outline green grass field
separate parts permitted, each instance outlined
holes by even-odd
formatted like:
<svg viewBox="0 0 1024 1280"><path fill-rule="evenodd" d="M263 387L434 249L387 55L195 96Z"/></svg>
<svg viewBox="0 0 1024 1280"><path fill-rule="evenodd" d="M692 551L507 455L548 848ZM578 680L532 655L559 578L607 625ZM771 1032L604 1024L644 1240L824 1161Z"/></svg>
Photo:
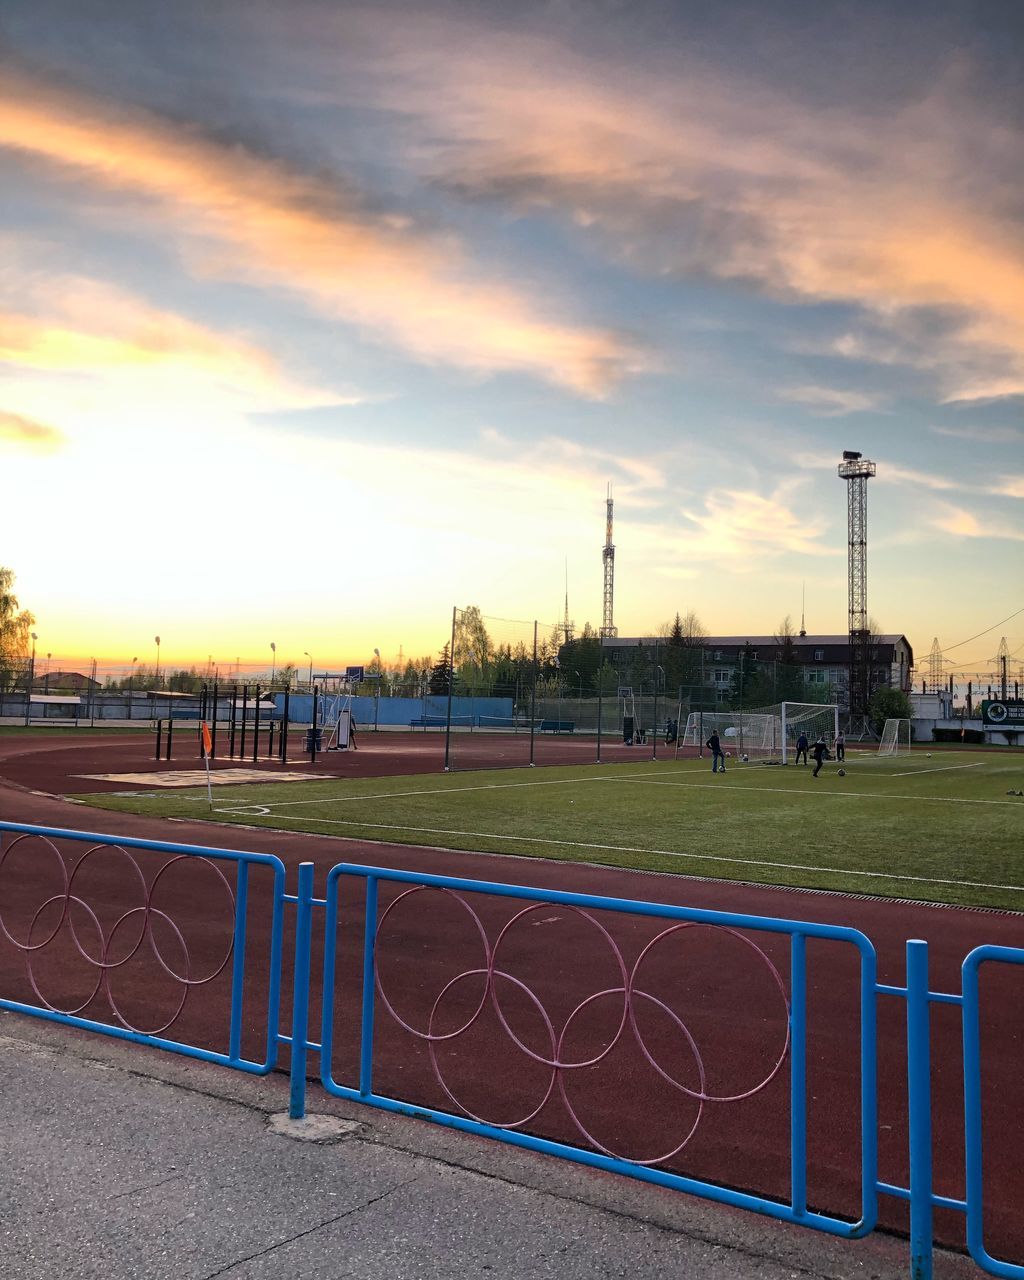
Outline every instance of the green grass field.
<svg viewBox="0 0 1024 1280"><path fill-rule="evenodd" d="M851 755L842 779L831 762L815 780L809 767L736 766L715 777L704 760L517 770L217 788L210 811L205 789L83 796L95 807L159 816L185 817L360 839L580 861L685 874L1024 911L1024 799L1006 792L1024 789L1024 755L983 752L918 752L906 759Z"/></svg>

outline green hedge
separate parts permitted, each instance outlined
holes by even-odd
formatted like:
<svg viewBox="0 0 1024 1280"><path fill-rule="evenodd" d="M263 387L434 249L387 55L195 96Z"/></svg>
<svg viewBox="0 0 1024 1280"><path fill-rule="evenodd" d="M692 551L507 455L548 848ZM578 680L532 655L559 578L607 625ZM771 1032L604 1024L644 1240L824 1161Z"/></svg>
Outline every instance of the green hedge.
<svg viewBox="0 0 1024 1280"><path fill-rule="evenodd" d="M937 742L949 742L984 743L985 739L982 731L975 729L965 729L961 739L961 730L952 728L937 728L933 732L933 740Z"/></svg>

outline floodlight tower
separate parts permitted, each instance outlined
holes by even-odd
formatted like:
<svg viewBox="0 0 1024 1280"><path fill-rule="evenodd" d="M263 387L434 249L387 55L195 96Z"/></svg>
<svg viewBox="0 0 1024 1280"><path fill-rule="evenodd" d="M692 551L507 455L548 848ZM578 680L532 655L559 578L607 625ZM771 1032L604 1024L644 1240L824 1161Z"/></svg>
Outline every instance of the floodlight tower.
<svg viewBox="0 0 1024 1280"><path fill-rule="evenodd" d="M1000 698L1004 701L1008 698L1009 678L1009 649L1007 639L1004 635L1001 640L995 659L996 669L996 678L1000 688Z"/></svg>
<svg viewBox="0 0 1024 1280"><path fill-rule="evenodd" d="M870 696L870 676L869 629L867 609L867 521L866 488L867 480L876 474L876 464L855 451L845 451L837 473L848 485L849 665L849 697L851 724L867 715Z"/></svg>
<svg viewBox="0 0 1024 1280"><path fill-rule="evenodd" d="M600 633L601 638L617 636L617 629L613 622L614 568L615 549L613 542L613 509L612 486L610 482L607 487L606 508L606 539L602 554L604 571L603 608L602 622Z"/></svg>

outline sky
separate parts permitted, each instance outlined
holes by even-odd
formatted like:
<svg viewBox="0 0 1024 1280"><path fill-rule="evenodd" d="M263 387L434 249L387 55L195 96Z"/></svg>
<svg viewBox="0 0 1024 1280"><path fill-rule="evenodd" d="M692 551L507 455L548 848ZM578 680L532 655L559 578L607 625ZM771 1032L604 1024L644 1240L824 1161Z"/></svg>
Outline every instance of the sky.
<svg viewBox="0 0 1024 1280"><path fill-rule="evenodd" d="M935 636L961 669L989 663L1002 635L1024 656L1024 613L988 631L1024 603L1024 83L1019 74L1024 7L1006 0L846 1L571 0L493 4L217 1L4 0L0 23L0 549L47 652L109 663L152 662L159 633L164 664L252 662L338 665L439 652L456 603L502 618L561 620L566 589L574 622L601 625L606 486L615 496L615 622L621 635L644 634L693 609L711 634L771 634L787 614L816 634L847 629L847 493L835 470L845 448L877 462L868 490L868 610L881 631L907 634L922 664Z"/></svg>

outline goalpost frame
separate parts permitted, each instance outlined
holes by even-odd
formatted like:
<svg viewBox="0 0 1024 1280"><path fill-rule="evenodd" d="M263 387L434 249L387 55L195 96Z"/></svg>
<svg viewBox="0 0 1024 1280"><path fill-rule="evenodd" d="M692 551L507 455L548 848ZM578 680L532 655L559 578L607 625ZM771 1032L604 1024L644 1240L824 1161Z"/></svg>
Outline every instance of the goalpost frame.
<svg viewBox="0 0 1024 1280"><path fill-rule="evenodd" d="M787 714L790 703L784 702L781 704L781 734L782 738L781 749L782 765L789 765L788 750ZM833 716L832 739L833 745L839 732L839 710L837 704L821 704L821 711L831 709ZM805 707L811 704L791 704Z"/></svg>
<svg viewBox="0 0 1024 1280"><path fill-rule="evenodd" d="M878 748L878 755L893 755L910 754L912 737L910 718L888 718L885 723Z"/></svg>

